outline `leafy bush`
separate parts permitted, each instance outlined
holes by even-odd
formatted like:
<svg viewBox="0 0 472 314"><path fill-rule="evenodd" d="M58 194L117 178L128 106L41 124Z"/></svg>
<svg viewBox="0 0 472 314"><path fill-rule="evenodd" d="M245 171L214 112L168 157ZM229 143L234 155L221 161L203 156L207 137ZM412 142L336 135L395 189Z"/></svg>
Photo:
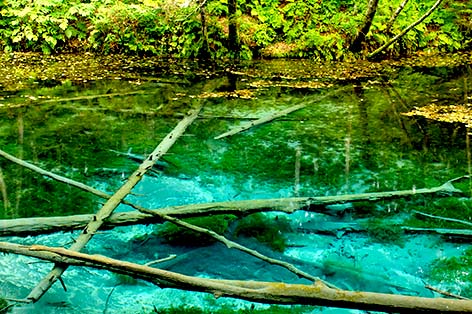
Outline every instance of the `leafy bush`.
<svg viewBox="0 0 472 314"><path fill-rule="evenodd" d="M169 0L149 0L135 1L101 0L83 3L77 0L40 0L31 2L26 0L11 0L0 5L0 46L7 51L40 51L47 53L62 51L92 51L106 53L149 54L177 58L194 58L202 56L205 47L201 27L200 8L195 1L187 7L180 6ZM307 0L282 1L278 0L247 0L238 2L237 20L241 45L241 56L246 59L259 56L310 57L319 59L336 60L346 57L350 40L354 37L363 21L366 2L360 3L348 0L327 1ZM457 1L440 7L423 23L417 26L389 48L388 53L394 55L410 53L418 50L453 51L464 48L470 42L472 6L469 2ZM364 46L365 51L369 51L385 43L395 34L399 33L426 12L435 0L408 4L387 33L386 25L401 0L394 0L390 2L381 2ZM208 42L211 58L228 58L233 53L228 50L228 13L227 2L214 0L205 1Z"/></svg>
<svg viewBox="0 0 472 314"><path fill-rule="evenodd" d="M9 1L2 11L2 17L4 29L1 36L5 50L9 51L18 50L29 50L36 51L40 50L44 53L49 53L67 48L76 48L81 45L81 41L85 40L87 35L87 20L93 13L95 7L91 4L75 3L71 1L47 0L41 0L32 2L24 0Z"/></svg>

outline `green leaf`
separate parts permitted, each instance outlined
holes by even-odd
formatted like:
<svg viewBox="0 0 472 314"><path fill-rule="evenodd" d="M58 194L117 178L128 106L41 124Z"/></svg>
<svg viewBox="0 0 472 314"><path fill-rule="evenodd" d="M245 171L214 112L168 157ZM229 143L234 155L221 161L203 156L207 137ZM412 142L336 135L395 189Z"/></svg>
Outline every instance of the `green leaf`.
<svg viewBox="0 0 472 314"><path fill-rule="evenodd" d="M65 34L67 38L71 38L74 34L75 32L76 34L76 30L72 27L68 27L65 31Z"/></svg>
<svg viewBox="0 0 472 314"><path fill-rule="evenodd" d="M59 24L59 28L63 29L61 30L66 30L68 26L68 21L69 20L65 19Z"/></svg>
<svg viewBox="0 0 472 314"><path fill-rule="evenodd" d="M44 36L43 36L46 42L53 48L55 47L57 43L57 39L51 36L47 35L46 35Z"/></svg>

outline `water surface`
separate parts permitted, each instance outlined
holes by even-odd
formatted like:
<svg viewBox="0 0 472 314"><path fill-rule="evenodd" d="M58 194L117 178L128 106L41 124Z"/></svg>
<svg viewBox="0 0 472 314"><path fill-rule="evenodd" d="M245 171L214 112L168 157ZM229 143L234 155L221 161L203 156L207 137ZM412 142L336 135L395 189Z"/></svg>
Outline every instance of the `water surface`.
<svg viewBox="0 0 472 314"><path fill-rule="evenodd" d="M467 67L400 67L357 78L341 79L339 73L334 77L302 74L296 69L320 66L307 61L268 61L246 64L237 69L222 71L200 70L198 74L162 72L154 68L140 69L131 77L87 81L33 80L26 89L3 92L0 101L0 149L51 171L113 193L139 164L117 152L146 156L191 108L203 103L202 113L165 156L166 166L146 177L135 189L129 199L149 208L207 202L297 196L320 196L396 190L412 190L440 185L453 178L469 174L471 162L466 127L462 124L446 123L401 115L414 108L432 104L459 104L468 99L467 83L472 77ZM333 219L322 215L300 213L289 217L294 229L287 237L292 245L283 255L277 254L249 239L240 240L280 258L295 258L316 263L301 266L344 288L432 296L420 283L427 280L431 262L438 257L460 254L468 245L422 235L408 235L399 243L380 243L367 234L318 235L307 227L310 223ZM167 246L154 239L138 242L134 236L144 237L153 231L153 226L133 226L105 232L94 237L87 247L88 252L144 263L173 252L182 255L191 253L200 259L199 268L189 260L182 259L167 268L193 275L227 278L252 279L307 283L292 274L268 267L244 254L230 251L218 244L195 250L196 243L189 243L187 248ZM165 306L183 297L176 290L161 290L144 283L116 286L117 277L107 272L70 268L63 277L70 286L68 292L63 292L57 283L36 306L14 309L18 312L39 311L46 313L100 313L106 307L109 313L151 311L153 306ZM31 172L2 159L0 163L2 190L0 215L4 218L65 215L96 212L102 202L94 197ZM14 298L24 297L51 265L31 263L32 259L10 255L1 257L3 282L0 286L0 294ZM437 198L420 196L409 200L371 202L353 206L345 203L346 215L335 222L381 217L402 223L413 209L424 209ZM214 138L234 127L302 103L304 108L236 135L221 139ZM60 234L34 237L6 239L20 243L39 243L54 246L67 246L75 234ZM206 302L208 298L187 292L188 303ZM384 285L388 281L404 283L402 287ZM232 259L235 263L223 268L219 264ZM359 282L359 272L371 279ZM466 182L461 187L471 196ZM121 205L118 210L130 210Z"/></svg>

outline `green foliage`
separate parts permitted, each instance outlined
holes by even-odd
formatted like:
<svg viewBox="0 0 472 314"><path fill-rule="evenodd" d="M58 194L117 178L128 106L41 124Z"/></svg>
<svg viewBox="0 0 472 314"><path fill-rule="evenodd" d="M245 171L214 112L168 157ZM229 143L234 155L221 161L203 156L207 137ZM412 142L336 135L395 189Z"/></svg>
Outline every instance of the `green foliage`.
<svg viewBox="0 0 472 314"><path fill-rule="evenodd" d="M447 5L441 5L424 21L411 30L396 43L387 49L389 54L394 55L408 54L420 50L445 52L456 51L463 48L466 41L464 36L467 32L461 29L461 21L463 16L470 18L470 10L472 6L458 1L454 1ZM367 47L372 50L373 46L380 46L386 43L391 38L405 29L427 12L435 1L431 0L417 3L408 3L402 12L395 21L390 32L386 33L385 27L394 11L398 6L401 0L392 1L390 6L379 6L378 13L373 22L369 38L369 43Z"/></svg>
<svg viewBox="0 0 472 314"><path fill-rule="evenodd" d="M432 280L434 280L440 283L458 285L461 292L460 294L465 297L472 297L472 273L469 271L472 267L472 248L465 250L462 255L456 257L438 258L433 262L430 275Z"/></svg>
<svg viewBox="0 0 472 314"><path fill-rule="evenodd" d="M267 245L276 251L283 252L287 246L286 239L283 234L291 229L288 219L282 216L277 216L274 218L270 218L264 214L260 213L256 213L248 216L239 221L236 228L235 233L238 236L254 237L258 241Z"/></svg>
<svg viewBox="0 0 472 314"><path fill-rule="evenodd" d="M212 244L217 241L213 237L181 227L167 221L165 224L157 228L155 234L158 236L163 238L168 244L187 246L204 246ZM184 221L197 226L209 229L219 234L224 234L227 230L230 223L236 219L236 216L230 215L217 215L213 216L189 218L184 220Z"/></svg>
<svg viewBox="0 0 472 314"><path fill-rule="evenodd" d="M76 48L87 37L87 20L93 14L94 8L92 4L84 4L71 1L43 0L31 2L24 0L19 0L15 1L9 1L6 7L2 9L3 23L5 28L0 36L6 51L23 50L41 51L44 53L49 53L60 50Z"/></svg>
<svg viewBox="0 0 472 314"><path fill-rule="evenodd" d="M168 0L119 1L115 0L101 0L83 3L77 0L43 0L37 1L13 0L4 3L0 8L1 20L0 46L6 51L40 51L47 53L62 51L92 51L104 53L149 54L178 58L194 58L200 56L204 46L199 9L195 3L188 7L180 7ZM241 46L241 57L248 59L259 56L304 57L329 60L339 60L350 56L347 50L350 41L355 35L364 18L365 2L341 1L294 0L290 1L272 0L246 0L238 2L237 21ZM456 1L438 9L424 22L420 24L389 48L388 53L392 55L406 54L419 50L443 51L447 52L463 49L470 40L472 29L469 22L472 14L472 4L461 1ZM433 4L433 0L417 3L409 3L394 23L392 28L387 34L386 25L401 0L381 2L364 46L369 51L385 43L419 18ZM205 3L208 41L211 58L227 58L233 53L228 50L228 10L226 1L209 0Z"/></svg>

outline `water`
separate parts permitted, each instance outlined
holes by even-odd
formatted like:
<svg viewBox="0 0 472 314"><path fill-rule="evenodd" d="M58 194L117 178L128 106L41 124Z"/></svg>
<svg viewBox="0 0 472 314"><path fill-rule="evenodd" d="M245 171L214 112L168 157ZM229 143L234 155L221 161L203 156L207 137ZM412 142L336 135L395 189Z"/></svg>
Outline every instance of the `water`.
<svg viewBox="0 0 472 314"><path fill-rule="evenodd" d="M32 88L3 93L0 99L0 148L46 169L112 193L139 164L115 152L130 152L142 156L150 152L191 107L204 103L202 113L164 158L168 166L153 173L138 184L128 199L149 208L207 202L303 196L316 196L397 190L410 190L441 185L448 180L470 173L470 148L466 142L466 126L400 115L414 108L432 104L458 104L467 99L467 83L472 76L466 67L400 67L350 80L340 80L342 67L335 78L305 70L316 64L297 61L255 62L233 72L191 76L172 73L157 73L151 68L128 77L81 82L33 82ZM404 223L412 208L425 210L438 199L419 196L410 200L386 201L356 205L346 204L346 216L336 217L300 212L290 216L293 231L287 234L289 246L281 255L250 239L237 239L274 257L311 261L301 267L346 289L350 289L432 296L424 286L432 261L441 257L460 255L469 245L426 235L407 235L398 243L379 243L366 233L356 234L340 231L332 235L321 235L309 230L316 223L346 223L374 217ZM192 243L185 247L172 247L153 237L147 238L154 230L154 226L130 226L100 233L87 245L87 252L143 263L172 254L188 256L166 266L171 270L206 277L252 279L308 283L287 271L268 266L242 253L229 251L219 244L195 250ZM161 290L147 283L124 284L113 274L102 271L72 267L63 276L69 291L57 284L35 305L14 308L16 313L104 313L136 313L174 304L214 305L211 296L168 289ZM0 213L3 218L64 215L95 212L101 204L96 198L30 172L2 159L0 163L2 187ZM23 298L52 266L28 258L9 255L0 257L2 279L0 294L12 298ZM278 119L224 139L213 139L233 127L298 104L306 107ZM76 234L60 233L34 237L1 239L19 243L67 246ZM225 299L217 302L245 306L245 302ZM468 181L459 185L470 196ZM130 210L125 206L119 206L118 211ZM364 72L365 63L358 72Z"/></svg>

